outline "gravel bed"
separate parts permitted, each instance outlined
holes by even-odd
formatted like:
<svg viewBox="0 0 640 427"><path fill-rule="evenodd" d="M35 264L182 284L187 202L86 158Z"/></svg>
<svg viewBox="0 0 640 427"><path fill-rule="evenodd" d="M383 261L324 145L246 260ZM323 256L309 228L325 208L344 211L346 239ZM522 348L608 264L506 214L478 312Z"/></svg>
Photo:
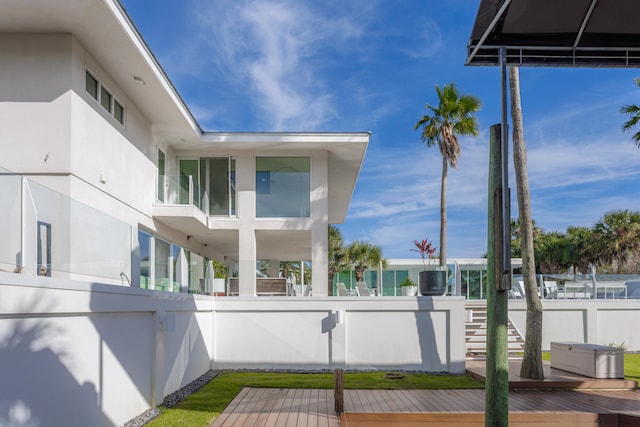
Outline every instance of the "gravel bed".
<svg viewBox="0 0 640 427"><path fill-rule="evenodd" d="M205 385L218 375L219 371L209 370L209 371L175 392L165 397L162 406L169 408L175 406L182 400ZM156 407L149 409L143 413L125 423L123 427L141 427L161 414L160 410Z"/></svg>

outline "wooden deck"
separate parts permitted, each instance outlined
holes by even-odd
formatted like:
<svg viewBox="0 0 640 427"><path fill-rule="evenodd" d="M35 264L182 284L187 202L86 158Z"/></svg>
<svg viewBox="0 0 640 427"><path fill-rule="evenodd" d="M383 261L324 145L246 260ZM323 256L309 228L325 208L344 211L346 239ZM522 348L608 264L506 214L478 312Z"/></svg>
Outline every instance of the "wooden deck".
<svg viewBox="0 0 640 427"><path fill-rule="evenodd" d="M511 390L520 389L595 389L620 390L633 390L637 389L637 382L623 379L595 379L557 369L551 368L550 363L545 361L543 364L545 379L541 380L524 379L519 376L521 361L509 361L509 387ZM485 382L486 370L485 361L471 361L467 360L466 365L467 373L473 377L481 381Z"/></svg>
<svg viewBox="0 0 640 427"><path fill-rule="evenodd" d="M484 425L485 394L483 389L463 390L345 390L345 413L342 417L342 425L356 426L373 425L437 425L445 422L449 425ZM534 422L545 422L551 425L600 426L640 425L640 392L628 390L514 390L509 393L509 410L512 424L516 425ZM210 426L341 426L340 419L333 409L333 390L245 388Z"/></svg>
<svg viewBox="0 0 640 427"><path fill-rule="evenodd" d="M329 427L396 426L484 426L485 393L484 389L445 390L344 390L344 413L338 415L334 410L333 390L244 388L221 414L211 423L210 427L272 426L276 427L297 426ZM550 368L550 364L545 364L545 380L529 380L518 377L520 362L510 362L509 423L513 426L528 426L542 424L553 426L599 427L640 426L640 395L635 381L593 379ZM484 361L467 361L468 373L484 381L485 367Z"/></svg>

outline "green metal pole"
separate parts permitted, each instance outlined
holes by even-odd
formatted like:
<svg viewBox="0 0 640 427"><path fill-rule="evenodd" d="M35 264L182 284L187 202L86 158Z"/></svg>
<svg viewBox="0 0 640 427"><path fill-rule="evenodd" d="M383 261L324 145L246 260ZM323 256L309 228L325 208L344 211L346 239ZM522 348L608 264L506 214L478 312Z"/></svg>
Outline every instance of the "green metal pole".
<svg viewBox="0 0 640 427"><path fill-rule="evenodd" d="M508 426L508 346L507 335L508 313L508 293L502 289L501 283L503 279L502 262L503 258L503 229L502 174L501 125L492 125L490 132L490 151L488 197L488 253L487 320L486 365L485 400L485 426L490 427Z"/></svg>

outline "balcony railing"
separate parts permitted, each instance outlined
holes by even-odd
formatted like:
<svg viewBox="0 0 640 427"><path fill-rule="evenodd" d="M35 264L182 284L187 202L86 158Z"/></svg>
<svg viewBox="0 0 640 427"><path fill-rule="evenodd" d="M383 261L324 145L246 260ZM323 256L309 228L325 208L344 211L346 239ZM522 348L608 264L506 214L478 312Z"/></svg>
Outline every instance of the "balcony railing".
<svg viewBox="0 0 640 427"><path fill-rule="evenodd" d="M161 204L178 205L193 205L199 209L208 216L210 203L208 193L196 183L193 182L192 176L168 176L164 175L158 177L159 182L158 189L158 193L156 196L157 202Z"/></svg>

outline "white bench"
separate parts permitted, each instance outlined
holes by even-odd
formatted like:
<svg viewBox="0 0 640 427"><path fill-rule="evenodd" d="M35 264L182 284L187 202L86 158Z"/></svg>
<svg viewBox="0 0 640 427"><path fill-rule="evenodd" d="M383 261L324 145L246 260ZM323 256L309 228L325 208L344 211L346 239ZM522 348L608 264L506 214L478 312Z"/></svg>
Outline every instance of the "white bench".
<svg viewBox="0 0 640 427"><path fill-rule="evenodd" d="M567 342L551 342L551 368L559 369L593 378L605 378L607 379L624 377L624 351L620 348L584 343Z"/></svg>

